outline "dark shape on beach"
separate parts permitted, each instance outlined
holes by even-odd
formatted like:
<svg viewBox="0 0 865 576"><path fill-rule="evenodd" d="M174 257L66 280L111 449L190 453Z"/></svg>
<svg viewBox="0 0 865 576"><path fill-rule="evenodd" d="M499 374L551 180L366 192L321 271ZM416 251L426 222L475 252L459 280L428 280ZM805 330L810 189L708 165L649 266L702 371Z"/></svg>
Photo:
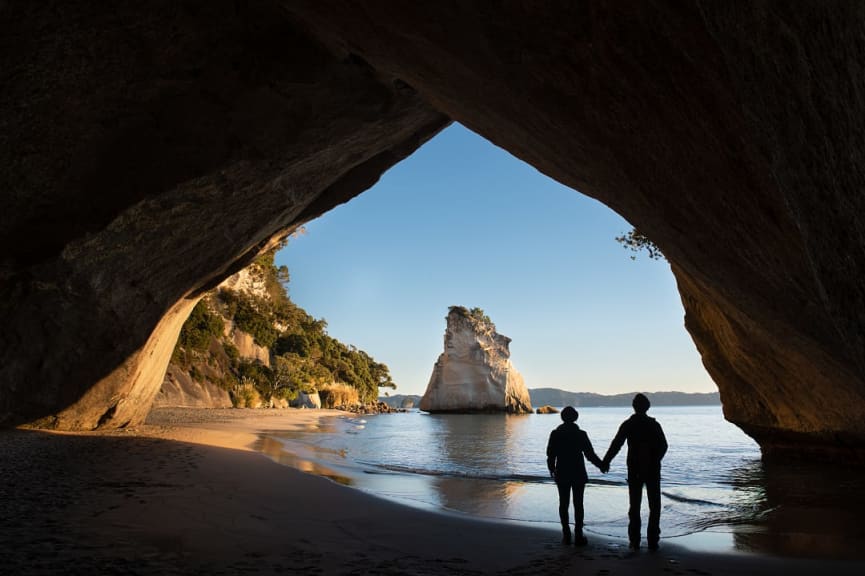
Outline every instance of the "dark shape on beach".
<svg viewBox="0 0 865 576"><path fill-rule="evenodd" d="M629 518L628 532L629 542L632 549L639 549L641 538L641 523L640 512L643 488L645 487L650 511L647 530L647 539L649 550L658 549L660 534L661 493L660 484L661 461L666 453L668 446L662 427L655 419L648 416L647 412L650 406L650 401L644 394L638 393L633 400L634 414L622 423L603 460L602 469L608 471L612 460L618 453L626 441L628 445L627 463L628 471L629 506L628 514Z"/></svg>
<svg viewBox="0 0 865 576"><path fill-rule="evenodd" d="M569 500L573 497L574 515L574 531L573 540L575 545L582 546L588 542L583 533L584 515L583 496L588 478L585 466L584 456L600 469L604 465L595 453L587 434L577 426L578 413L572 406L567 406L560 412L563 423L551 432L546 451L548 469L557 486L559 498L559 512L564 544L570 544L572 539L569 523Z"/></svg>

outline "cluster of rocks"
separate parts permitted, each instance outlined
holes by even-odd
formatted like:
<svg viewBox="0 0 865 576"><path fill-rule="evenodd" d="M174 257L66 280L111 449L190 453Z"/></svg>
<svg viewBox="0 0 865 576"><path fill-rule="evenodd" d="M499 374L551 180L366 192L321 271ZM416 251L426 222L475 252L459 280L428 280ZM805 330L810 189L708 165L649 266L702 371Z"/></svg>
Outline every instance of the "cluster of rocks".
<svg viewBox="0 0 865 576"><path fill-rule="evenodd" d="M544 405L536 409L536 414L555 414L560 413L558 409L552 406L548 405Z"/></svg>
<svg viewBox="0 0 865 576"><path fill-rule="evenodd" d="M402 413L408 411L404 408L393 407L382 401L378 401L376 402L347 405L335 406L334 409L345 411L357 414L373 414L396 413Z"/></svg>

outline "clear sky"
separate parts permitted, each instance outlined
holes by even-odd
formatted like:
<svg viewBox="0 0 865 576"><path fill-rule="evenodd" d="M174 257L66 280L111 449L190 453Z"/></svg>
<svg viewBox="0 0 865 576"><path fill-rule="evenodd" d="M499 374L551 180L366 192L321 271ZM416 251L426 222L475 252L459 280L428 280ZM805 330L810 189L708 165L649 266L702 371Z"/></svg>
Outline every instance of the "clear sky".
<svg viewBox="0 0 865 576"><path fill-rule="evenodd" d="M482 307L496 325L498 332L511 338L511 359L529 388L549 387L609 394L637 391L716 391L683 324L684 313L669 265L642 254L635 259L614 239L632 227L604 205L554 181L460 125L454 124L384 175L373 188L307 225L305 235L291 239L275 260L290 267L290 297L314 317L327 319L329 334L347 344L353 344L389 366L399 394L424 394L435 361L442 351L448 306Z"/></svg>

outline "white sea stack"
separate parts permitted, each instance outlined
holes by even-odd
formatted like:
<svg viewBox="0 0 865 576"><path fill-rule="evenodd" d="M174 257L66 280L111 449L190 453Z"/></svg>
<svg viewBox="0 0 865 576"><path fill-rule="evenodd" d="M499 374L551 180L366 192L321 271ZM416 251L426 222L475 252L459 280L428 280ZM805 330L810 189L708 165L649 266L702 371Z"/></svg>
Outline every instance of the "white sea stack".
<svg viewBox="0 0 865 576"><path fill-rule="evenodd" d="M495 326L479 307L471 310L461 306L450 306L447 318L447 326L444 338L444 351L436 362L426 391L418 407L425 412L489 412L532 413L529 393L520 374L510 360L509 344L511 339L496 332Z"/></svg>

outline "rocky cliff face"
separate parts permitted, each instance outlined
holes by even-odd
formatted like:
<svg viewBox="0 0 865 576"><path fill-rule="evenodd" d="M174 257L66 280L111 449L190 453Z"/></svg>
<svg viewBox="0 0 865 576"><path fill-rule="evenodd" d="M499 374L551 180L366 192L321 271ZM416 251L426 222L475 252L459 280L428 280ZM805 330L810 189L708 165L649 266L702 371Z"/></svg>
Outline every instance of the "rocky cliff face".
<svg viewBox="0 0 865 576"><path fill-rule="evenodd" d="M269 349L256 343L253 336L237 327L232 318L226 318L220 312L220 307L212 307L209 312L222 321L223 327L221 338L214 334L205 350L197 351L187 350L183 356L173 355L153 404L160 407L178 407L224 408L233 406L226 382L234 379L231 373L232 359L227 355L226 346L233 346L238 359L256 361L265 366L270 366L271 354ZM218 288L269 300L261 267L253 264L226 279Z"/></svg>
<svg viewBox="0 0 865 576"><path fill-rule="evenodd" d="M83 0L58 3L9 2L3 9L0 58L0 247L0 422L83 428L118 426L141 420L158 388L178 329L200 294L249 262L271 238L353 196L454 118L550 176L609 205L654 240L672 263L686 311L686 323L720 392L726 416L758 439L766 455L788 451L865 460L865 196L860 191L865 175L865 67L865 13L856 2L737 3L717 2L512 2L489 9L475 3L351 3L316 0L233 2L222 0L132 2L107 9Z"/></svg>
<svg viewBox="0 0 865 576"><path fill-rule="evenodd" d="M419 409L429 412L491 412L530 413L532 409L529 394L521 376L511 362L509 348L510 339L497 333L492 322L462 307L454 306L449 311L444 341L444 351L436 362L427 389L420 402Z"/></svg>
<svg viewBox="0 0 865 576"><path fill-rule="evenodd" d="M208 408L229 408L233 405L228 391L208 381L201 381L193 379L188 372L182 370L177 366L169 365L160 389L153 402L153 407L185 407Z"/></svg>

